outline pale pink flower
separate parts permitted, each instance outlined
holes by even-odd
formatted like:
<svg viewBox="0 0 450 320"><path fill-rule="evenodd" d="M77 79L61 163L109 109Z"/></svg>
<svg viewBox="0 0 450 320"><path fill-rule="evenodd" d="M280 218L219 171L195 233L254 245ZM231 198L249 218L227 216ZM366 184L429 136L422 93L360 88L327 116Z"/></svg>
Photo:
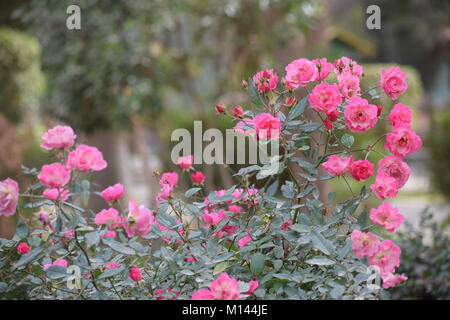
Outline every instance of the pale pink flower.
<svg viewBox="0 0 450 320"><path fill-rule="evenodd" d="M398 126L406 127L410 127L412 118L412 114L410 108L400 103L396 104L395 104L389 115L389 120L392 126L395 127L400 127Z"/></svg>
<svg viewBox="0 0 450 320"><path fill-rule="evenodd" d="M318 77L318 71L317 67L315 63L305 58L301 58L293 61L285 67L286 75L285 79L286 81L286 88L289 90L297 88L300 86L304 87L310 82L315 81Z"/></svg>
<svg viewBox="0 0 450 320"><path fill-rule="evenodd" d="M51 164L42 166L41 171L37 176L39 180L41 185L57 188L61 188L66 185L70 181L71 175L71 171L65 166L60 163L56 162Z"/></svg>
<svg viewBox="0 0 450 320"><path fill-rule="evenodd" d="M362 258L367 256L371 256L377 252L379 244L379 240L373 233L369 232L365 233L358 230L354 230L351 235L352 244L352 248L355 256L359 258Z"/></svg>
<svg viewBox="0 0 450 320"><path fill-rule="evenodd" d="M127 222L129 223L125 226L125 230L129 238L133 237L137 234L144 237L151 231L152 225L155 220L152 212L148 209L143 206L144 205L139 206L133 201L129 201L129 212Z"/></svg>
<svg viewBox="0 0 450 320"><path fill-rule="evenodd" d="M396 67L391 67L387 73L384 68L381 71L380 86L390 98L394 100L398 98L398 96L407 90L408 86L407 81L406 82L407 77L406 73L401 71L399 67L395 66Z"/></svg>
<svg viewBox="0 0 450 320"><path fill-rule="evenodd" d="M257 89L261 93L273 90L277 87L278 81L278 77L276 73L275 73L273 69L266 69L268 70L264 70L260 71L253 76L253 84Z"/></svg>
<svg viewBox="0 0 450 320"><path fill-rule="evenodd" d="M50 200L54 200L65 201L68 199L69 190L64 189L60 188L48 188L43 191L43 196L48 199Z"/></svg>
<svg viewBox="0 0 450 320"><path fill-rule="evenodd" d="M160 185L168 184L173 187L178 184L178 174L175 172L165 172L167 173L163 173L160 180Z"/></svg>
<svg viewBox="0 0 450 320"><path fill-rule="evenodd" d="M350 167L353 161L353 157L342 157L342 158L336 155L330 155L327 161L323 162L322 164L323 170L333 176L338 176L342 175L349 170Z"/></svg>
<svg viewBox="0 0 450 320"><path fill-rule="evenodd" d="M188 155L190 156L181 157L178 159L178 163L181 168L183 169L187 169L191 168L193 164L194 158L192 155Z"/></svg>
<svg viewBox="0 0 450 320"><path fill-rule="evenodd" d="M333 67L333 64L329 62L328 63L326 58L322 58L320 59L315 59L311 61L314 63L315 63L318 70L318 74L315 80L313 81L320 81L324 80L328 76L330 72Z"/></svg>
<svg viewBox="0 0 450 320"><path fill-rule="evenodd" d="M344 108L345 122L350 131L355 132L361 133L374 127L378 119L377 114L377 110L378 110L376 105L369 104L367 100L357 97L355 97L348 101L348 104Z"/></svg>
<svg viewBox="0 0 450 320"><path fill-rule="evenodd" d="M0 182L0 216L10 216L14 214L16 210L19 199L19 187L17 182L12 179L8 178Z"/></svg>
<svg viewBox="0 0 450 320"><path fill-rule="evenodd" d="M95 217L95 221L98 225L111 223L111 228L114 229L121 226L124 220L121 216L120 218L119 212L116 209L112 208L107 208L109 209L104 209L97 213Z"/></svg>
<svg viewBox="0 0 450 320"><path fill-rule="evenodd" d="M383 172L379 172L376 177L376 179L375 183L371 185L371 189L374 193L379 199L384 200L387 198L393 198L397 195L398 191L398 184L397 179L394 178L388 175Z"/></svg>
<svg viewBox="0 0 450 320"><path fill-rule="evenodd" d="M253 240L251 237L252 236L245 236L241 238L238 242L238 246L242 248L246 246L247 246L247 244Z"/></svg>
<svg viewBox="0 0 450 320"><path fill-rule="evenodd" d="M399 214L399 210L396 208L394 208L390 203L384 202L377 208L372 208L370 214L370 218L374 224L380 225L385 227L387 231L391 233L395 231L403 222L405 220L403 215Z"/></svg>
<svg viewBox="0 0 450 320"><path fill-rule="evenodd" d="M56 260L51 264L46 264L44 265L44 269L47 269L52 266L59 266L66 267L67 269L68 264L66 260L64 259L60 258Z"/></svg>
<svg viewBox="0 0 450 320"><path fill-rule="evenodd" d="M116 184L108 187L101 192L101 197L105 199L105 201L110 202L112 202L122 197L124 193L124 188L122 184L118 183Z"/></svg>
<svg viewBox="0 0 450 320"><path fill-rule="evenodd" d="M397 284L407 280L408 278L404 275L389 273L380 274L383 281L383 288L386 289L387 289L396 285Z"/></svg>
<svg viewBox="0 0 450 320"><path fill-rule="evenodd" d="M419 150L422 146L422 141L420 137L413 131L406 127L395 127L392 132L387 134L386 139L385 148L395 155L401 158L406 156Z"/></svg>
<svg viewBox="0 0 450 320"><path fill-rule="evenodd" d="M338 87L343 97L347 100L360 96L360 81L359 77L355 76L348 72L345 72L339 75L338 76Z"/></svg>
<svg viewBox="0 0 450 320"><path fill-rule="evenodd" d="M116 262L108 263L105 267L105 269L114 269L119 267L119 263L118 261L114 261Z"/></svg>
<svg viewBox="0 0 450 320"><path fill-rule="evenodd" d="M227 273L223 272L216 280L210 283L210 287L211 291L215 297L216 300L239 300L239 287L238 283L235 278L230 277Z"/></svg>
<svg viewBox="0 0 450 320"><path fill-rule="evenodd" d="M391 155L387 156L380 160L378 164L379 172L382 172L396 179L398 183L398 189L404 186L408 180L410 175L410 169L406 162L402 161L401 159L396 156Z"/></svg>
<svg viewBox="0 0 450 320"><path fill-rule="evenodd" d="M334 70L337 75L341 74L342 73L349 73L355 76L362 76L364 73L363 67L360 65L355 61L349 58L344 56L334 61Z"/></svg>
<svg viewBox="0 0 450 320"><path fill-rule="evenodd" d="M86 172L97 171L101 171L107 167L107 162L103 158L103 154L95 147L90 146L81 144L74 150L70 152L68 158L67 162L68 166L72 169L77 169Z"/></svg>
<svg viewBox="0 0 450 320"><path fill-rule="evenodd" d="M216 300L214 294L208 289L201 289L197 291L192 295L192 300Z"/></svg>
<svg viewBox="0 0 450 320"><path fill-rule="evenodd" d="M58 125L44 133L42 137L43 143L42 141L41 147L48 150L61 149L68 148L74 145L74 143L76 136L72 128L68 126L64 126Z"/></svg>
<svg viewBox="0 0 450 320"><path fill-rule="evenodd" d="M356 180L357 181L363 181L371 177L374 173L374 166L370 161L366 160L359 160L352 162L350 169L350 176Z"/></svg>
<svg viewBox="0 0 450 320"><path fill-rule="evenodd" d="M319 112L329 112L335 110L342 102L342 97L336 84L330 84L323 82L325 83L321 83L314 88L309 96L309 102L312 108Z"/></svg>
<svg viewBox="0 0 450 320"><path fill-rule="evenodd" d="M157 199L162 200L167 200L173 192L173 187L169 184L163 184L160 191L157 196Z"/></svg>
<svg viewBox="0 0 450 320"><path fill-rule="evenodd" d="M280 134L281 127L279 118L275 117L268 113L263 113L254 117L252 123L256 132L258 138L263 139L277 139Z"/></svg>
<svg viewBox="0 0 450 320"><path fill-rule="evenodd" d="M380 274L386 273L390 273L394 271L396 267L400 266L400 258L401 250L395 243L390 240L385 240L379 244L378 249L374 254L369 256L368 261L369 265L376 266L380 268Z"/></svg>

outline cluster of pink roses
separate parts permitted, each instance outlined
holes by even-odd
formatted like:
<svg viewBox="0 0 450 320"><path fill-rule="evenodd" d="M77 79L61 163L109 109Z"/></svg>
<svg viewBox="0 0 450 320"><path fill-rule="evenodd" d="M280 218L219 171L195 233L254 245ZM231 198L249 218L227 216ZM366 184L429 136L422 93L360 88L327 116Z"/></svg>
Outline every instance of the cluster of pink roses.
<svg viewBox="0 0 450 320"><path fill-rule="evenodd" d="M239 300L240 294L247 295L253 294L256 289L257 289L259 284L258 281L253 280L249 282L250 287L248 291L244 292L240 292L239 284L237 280L229 276L226 272L222 272L218 278L209 284L209 289L201 289L194 293L191 300Z"/></svg>

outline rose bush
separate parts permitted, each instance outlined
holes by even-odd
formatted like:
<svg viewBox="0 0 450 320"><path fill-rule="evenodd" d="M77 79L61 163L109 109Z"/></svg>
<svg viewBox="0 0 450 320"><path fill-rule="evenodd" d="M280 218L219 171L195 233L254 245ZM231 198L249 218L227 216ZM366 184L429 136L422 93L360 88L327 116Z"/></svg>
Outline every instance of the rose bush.
<svg viewBox="0 0 450 320"><path fill-rule="evenodd" d="M46 299L371 299L386 297L386 289L406 280L408 276L394 273L400 264L401 248L391 240L383 239L369 230L380 225L392 234L405 219L388 201L368 212L361 209L363 202L374 194L381 200L395 197L410 176L410 169L401 158L421 148L421 138L410 128L411 113L406 105L397 104L391 112L374 103L359 86L364 69L353 60L344 57L331 64L325 59L298 59L287 65L285 77L281 77L272 69L260 71L244 83L255 106L254 111L238 107L230 111L223 105L216 105L217 112L236 120L235 130L262 144L279 143L281 153L270 158L269 164L244 167L234 174L237 183L231 188L206 193L203 183L206 175L196 169L192 155L179 159L180 172L165 172L161 176L156 208L147 208L132 201L123 203L124 187L119 183L102 190L92 190L89 174L103 169L108 165L99 149L76 142L76 135L70 127L57 126L43 135L42 147L54 153L54 162L37 169L24 169L25 173L37 176L35 185L20 187L10 178L0 182L0 215L20 214L14 239L0 239L0 293L9 296ZM342 179L345 187L349 187L347 175L361 184L360 190L350 190L353 197L337 204L334 191L322 198L317 183L329 179ZM406 75L397 67L388 71L382 70L379 87L395 100L407 89ZM364 148L352 149L356 137L382 121L390 122L393 130ZM102 196L106 208L96 213L78 205L91 196ZM186 174L193 181L190 189L181 191L178 186L179 174ZM35 208L35 217L29 220L21 216L21 208ZM326 83L332 69L337 75L338 83ZM376 174L376 182L369 187L363 181ZM379 144L386 137L385 148L394 155L387 155ZM80 269L79 284L72 272Z"/></svg>

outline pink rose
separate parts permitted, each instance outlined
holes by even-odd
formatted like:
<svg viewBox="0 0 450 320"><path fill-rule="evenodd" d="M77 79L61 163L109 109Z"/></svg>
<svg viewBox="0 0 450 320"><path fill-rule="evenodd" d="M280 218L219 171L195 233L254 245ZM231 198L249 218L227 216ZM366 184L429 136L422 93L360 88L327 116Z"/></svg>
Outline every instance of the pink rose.
<svg viewBox="0 0 450 320"><path fill-rule="evenodd" d="M105 269L114 269L119 267L119 263L118 261L114 261L116 262L108 263L105 267Z"/></svg>
<svg viewBox="0 0 450 320"><path fill-rule="evenodd" d="M73 169L77 169L86 172L97 171L101 171L107 167L107 162L103 159L103 155L97 148L82 144L80 145L74 150L70 152L68 158L67 163L69 167Z"/></svg>
<svg viewBox="0 0 450 320"><path fill-rule="evenodd" d="M387 289L396 285L397 284L407 280L408 278L404 275L395 274L391 273L385 273L381 275L383 282L383 288L386 289Z"/></svg>
<svg viewBox="0 0 450 320"><path fill-rule="evenodd" d="M10 216L14 214L16 210L19 199L19 187L17 182L12 179L8 178L0 182L0 216Z"/></svg>
<svg viewBox="0 0 450 320"><path fill-rule="evenodd" d="M420 137L413 131L406 127L394 127L393 132L387 134L386 139L385 148L395 155L401 158L406 156L419 150L422 146L422 141Z"/></svg>
<svg viewBox="0 0 450 320"><path fill-rule="evenodd" d="M38 176L37 176L41 184L45 186L57 188L61 188L66 185L70 181L71 175L71 171L65 166L60 163L53 163L51 164L42 166L41 171Z"/></svg>
<svg viewBox="0 0 450 320"><path fill-rule="evenodd" d="M324 128L327 130L332 130L333 128L333 122L332 122L328 119L324 119L323 122Z"/></svg>
<svg viewBox="0 0 450 320"><path fill-rule="evenodd" d="M157 196L157 199L161 200L165 200L169 199L169 198L173 192L173 187L169 184L163 184L160 191Z"/></svg>
<svg viewBox="0 0 450 320"><path fill-rule="evenodd" d="M335 155L330 155L327 161L322 163L323 170L333 176L338 176L342 175L346 172L347 172L353 161L353 157L343 157L341 158Z"/></svg>
<svg viewBox="0 0 450 320"><path fill-rule="evenodd" d="M286 86L288 90L294 89L300 86L304 87L310 82L315 81L317 78L319 73L315 63L305 58L301 58L293 61L285 67L286 75L285 79L286 81Z"/></svg>
<svg viewBox="0 0 450 320"><path fill-rule="evenodd" d="M369 104L367 100L357 97L355 97L348 101L348 103L344 108L345 122L350 131L355 132L361 133L374 127L378 119L377 114L377 106Z"/></svg>
<svg viewBox="0 0 450 320"><path fill-rule="evenodd" d="M382 172L396 179L398 184L398 189L404 186L408 180L410 175L410 168L406 163L396 156L390 155L392 156L387 156L380 160L378 164L379 172Z"/></svg>
<svg viewBox="0 0 450 320"><path fill-rule="evenodd" d="M348 72L345 72L337 76L338 80L338 87L343 97L347 100L360 96L360 79L356 76L355 76Z"/></svg>
<svg viewBox="0 0 450 320"><path fill-rule="evenodd" d="M329 112L335 110L342 102L342 98L339 92L339 90L336 84L331 85L327 83L321 83L314 88L309 96L309 101L312 108L319 112Z"/></svg>
<svg viewBox="0 0 450 320"><path fill-rule="evenodd" d="M281 127L279 118L275 117L268 113L263 113L255 116L252 122L256 131L258 138L263 139L277 139L279 136Z"/></svg>
<svg viewBox="0 0 450 320"><path fill-rule="evenodd" d="M151 231L152 225L155 220L153 215L151 211L142 205L138 207L134 201L129 201L129 206L128 223L125 227L128 237L133 237L137 234L144 237Z"/></svg>
<svg viewBox="0 0 450 320"><path fill-rule="evenodd" d="M390 240L385 240L378 245L378 250L372 255L368 257L368 263L372 266L376 266L380 268L380 273L389 273L394 271L396 267L400 266L400 258L401 250L395 243Z"/></svg>
<svg viewBox="0 0 450 320"><path fill-rule="evenodd" d="M389 115L389 120L392 126L395 127L400 127L398 126L406 127L410 127L412 118L412 114L410 108L400 103L396 104L395 104Z"/></svg>
<svg viewBox="0 0 450 320"><path fill-rule="evenodd" d="M142 275L139 268L135 267L131 267L129 271L129 276L133 281L137 282L142 280Z"/></svg>
<svg viewBox="0 0 450 320"><path fill-rule="evenodd" d="M371 256L378 251L379 241L377 237L373 233L369 232L365 233L358 230L354 230L351 235L352 247L355 257L362 258L367 256Z"/></svg>
<svg viewBox="0 0 450 320"><path fill-rule="evenodd" d="M253 84L257 89L261 93L273 90L277 87L278 81L278 77L276 73L275 73L273 69L266 69L268 70L264 70L260 71L253 76Z"/></svg>
<svg viewBox="0 0 450 320"><path fill-rule="evenodd" d="M43 143L42 141L41 147L48 150L61 149L68 148L74 145L75 140L76 136L72 128L68 126L62 126L58 125L44 133L42 137Z"/></svg>
<svg viewBox="0 0 450 320"><path fill-rule="evenodd" d="M205 179L205 175L200 171L197 171L191 174L191 176L192 180L194 184L199 184L203 183L204 179Z"/></svg>
<svg viewBox="0 0 450 320"><path fill-rule="evenodd" d="M163 173L160 180L160 185L162 186L165 184L167 184L173 187L178 184L178 174L175 172L165 172L167 173Z"/></svg>
<svg viewBox="0 0 450 320"><path fill-rule="evenodd" d="M334 61L334 70L337 75L341 74L342 73L349 73L355 76L361 76L364 74L363 67L353 60L349 58L344 56Z"/></svg>
<svg viewBox="0 0 450 320"><path fill-rule="evenodd" d="M44 269L46 269L52 266L59 266L67 268L68 264L66 260L61 258L56 260L51 264L46 264L44 265Z"/></svg>
<svg viewBox="0 0 450 320"><path fill-rule="evenodd" d="M217 226L223 219L228 218L230 218L225 214L225 210L221 209L220 211L202 214L201 216L205 223L204 227L207 228L208 228L211 226Z"/></svg>
<svg viewBox="0 0 450 320"><path fill-rule="evenodd" d="M238 246L242 248L246 246L247 246L248 242L251 242L253 239L249 236L245 236L238 241Z"/></svg>
<svg viewBox="0 0 450 320"><path fill-rule="evenodd" d="M314 63L315 63L318 71L318 74L315 80L313 81L320 81L324 80L328 76L330 72L333 67L333 64L329 63L326 58L322 58L320 59L315 59L311 61Z"/></svg>
<svg viewBox="0 0 450 320"><path fill-rule="evenodd" d="M396 179L382 172L379 172L376 177L376 179L375 183L371 185L371 189L378 198L382 200L385 200L385 198L393 198L397 195L398 191L398 183Z"/></svg>
<svg viewBox="0 0 450 320"><path fill-rule="evenodd" d="M112 208L108 208L110 209L104 209L97 213L94 220L98 225L110 223L111 224L111 228L114 229L121 226L124 219L120 217L119 213L116 209Z"/></svg>
<svg viewBox="0 0 450 320"><path fill-rule="evenodd" d="M181 168L183 169L187 169L191 168L193 164L194 158L192 155L188 155L190 156L181 157L178 159L178 163Z"/></svg>
<svg viewBox="0 0 450 320"><path fill-rule="evenodd" d="M385 227L388 232L392 233L402 224L404 220L404 216L398 213L398 209L393 207L390 203L384 202L377 208L372 208L370 214L370 218L374 224L380 225Z"/></svg>
<svg viewBox="0 0 450 320"><path fill-rule="evenodd" d="M116 184L108 187L101 192L101 197L105 199L105 201L110 202L112 202L122 197L124 193L124 188L122 184L118 183Z"/></svg>
<svg viewBox="0 0 450 320"><path fill-rule="evenodd" d="M237 214L241 212L242 210L243 212L243 207L236 205L231 205L229 206L228 207L228 211L233 212L231 213Z"/></svg>
<svg viewBox="0 0 450 320"><path fill-rule="evenodd" d="M360 160L352 162L350 169L350 176L353 178L357 181L363 181L367 179L373 175L374 173L374 165L370 162L367 160Z"/></svg>
<svg viewBox="0 0 450 320"><path fill-rule="evenodd" d="M249 118L245 118L240 121L234 126L234 130L241 133L246 134L253 136L255 132L254 133L254 129L253 120Z"/></svg>
<svg viewBox="0 0 450 320"><path fill-rule="evenodd" d="M223 272L216 280L210 283L210 287L211 291L215 297L216 300L239 300L239 287L238 283L235 278L230 277L227 273Z"/></svg>
<svg viewBox="0 0 450 320"><path fill-rule="evenodd" d="M397 65L396 67L391 67L387 73L383 68L381 72L380 86L391 99L395 100L401 94L407 90L408 86L406 79L407 77L406 73L401 71Z"/></svg>
<svg viewBox="0 0 450 320"><path fill-rule="evenodd" d="M65 201L68 199L69 190L64 189L60 188L48 188L43 191L43 196L48 199L50 200L54 200Z"/></svg>
<svg viewBox="0 0 450 320"><path fill-rule="evenodd" d="M200 289L193 294L192 299L193 300L216 300L214 294L208 289Z"/></svg>
<svg viewBox="0 0 450 320"><path fill-rule="evenodd" d="M18 245L17 250L19 254L25 254L29 253L31 249L27 243L26 242L22 242Z"/></svg>

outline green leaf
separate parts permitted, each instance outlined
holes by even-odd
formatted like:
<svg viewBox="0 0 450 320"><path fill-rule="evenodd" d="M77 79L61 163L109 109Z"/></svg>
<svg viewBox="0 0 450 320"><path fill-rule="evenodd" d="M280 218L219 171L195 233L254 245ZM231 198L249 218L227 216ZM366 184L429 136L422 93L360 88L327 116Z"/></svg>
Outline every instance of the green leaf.
<svg viewBox="0 0 450 320"><path fill-rule="evenodd" d="M220 273L226 270L230 265L228 262L222 262L218 264L214 267L213 271L213 275L219 274Z"/></svg>
<svg viewBox="0 0 450 320"><path fill-rule="evenodd" d="M261 273L263 271L264 267L265 257L263 254L259 253L256 253L252 256L250 264L250 269L252 273L252 274L257 275Z"/></svg>
<svg viewBox="0 0 450 320"><path fill-rule="evenodd" d="M350 148L354 143L355 139L352 135L345 133L341 138L341 142L345 147Z"/></svg>
<svg viewBox="0 0 450 320"><path fill-rule="evenodd" d="M8 285L4 282L0 282L0 293L6 292L6 291L8 287Z"/></svg>
<svg viewBox="0 0 450 320"><path fill-rule="evenodd" d="M317 130L322 127L322 123L318 123L312 122L311 123L307 123L299 126L298 130L305 132L312 132Z"/></svg>
<svg viewBox="0 0 450 320"><path fill-rule="evenodd" d="M315 230L312 230L311 234L311 238L313 246L318 250L319 250L324 253L324 254L329 255L334 251L334 248L331 242L323 237L320 233Z"/></svg>
<svg viewBox="0 0 450 320"><path fill-rule="evenodd" d="M99 235L97 231L92 232L88 233L87 233L84 235L86 243L86 247L89 248L93 246L94 245L99 244L97 243L101 240L100 239Z"/></svg>
<svg viewBox="0 0 450 320"><path fill-rule="evenodd" d="M17 224L16 231L16 235L21 239L26 238L28 234L28 227L23 220L19 220Z"/></svg>
<svg viewBox="0 0 450 320"><path fill-rule="evenodd" d="M67 268L62 266L57 265L53 265L51 266L45 270L47 276L51 279L56 279L63 278L67 276Z"/></svg>
<svg viewBox="0 0 450 320"><path fill-rule="evenodd" d="M335 261L329 259L324 257L314 257L314 258L307 260L306 259L306 263L310 264L311 265L331 265L335 264Z"/></svg>
<svg viewBox="0 0 450 320"><path fill-rule="evenodd" d="M253 82L252 78L250 78L247 80L248 86L248 93L252 100L252 103L256 105L257 106L264 106L263 102L262 102L259 94L256 88L253 84Z"/></svg>
<svg viewBox="0 0 450 320"><path fill-rule="evenodd" d="M119 268L114 268L105 270L104 272L99 275L98 279L102 279L114 276L122 272L122 271L126 269L123 267L117 267Z"/></svg>
<svg viewBox="0 0 450 320"><path fill-rule="evenodd" d="M288 115L287 118L288 121L292 120L296 118L305 112L306 108L308 104L308 96L306 96L298 102L291 110Z"/></svg>
<svg viewBox="0 0 450 320"><path fill-rule="evenodd" d="M189 198L193 196L195 194L201 190L201 188L190 188L192 189L188 189L185 193L185 197Z"/></svg>
<svg viewBox="0 0 450 320"><path fill-rule="evenodd" d="M364 211L361 212L357 219L358 224L363 228L367 226L369 220L369 216L368 212L364 210Z"/></svg>
<svg viewBox="0 0 450 320"><path fill-rule="evenodd" d="M135 254L135 250L124 245L116 241L105 241L107 245L113 249L113 250L126 255L130 255Z"/></svg>

